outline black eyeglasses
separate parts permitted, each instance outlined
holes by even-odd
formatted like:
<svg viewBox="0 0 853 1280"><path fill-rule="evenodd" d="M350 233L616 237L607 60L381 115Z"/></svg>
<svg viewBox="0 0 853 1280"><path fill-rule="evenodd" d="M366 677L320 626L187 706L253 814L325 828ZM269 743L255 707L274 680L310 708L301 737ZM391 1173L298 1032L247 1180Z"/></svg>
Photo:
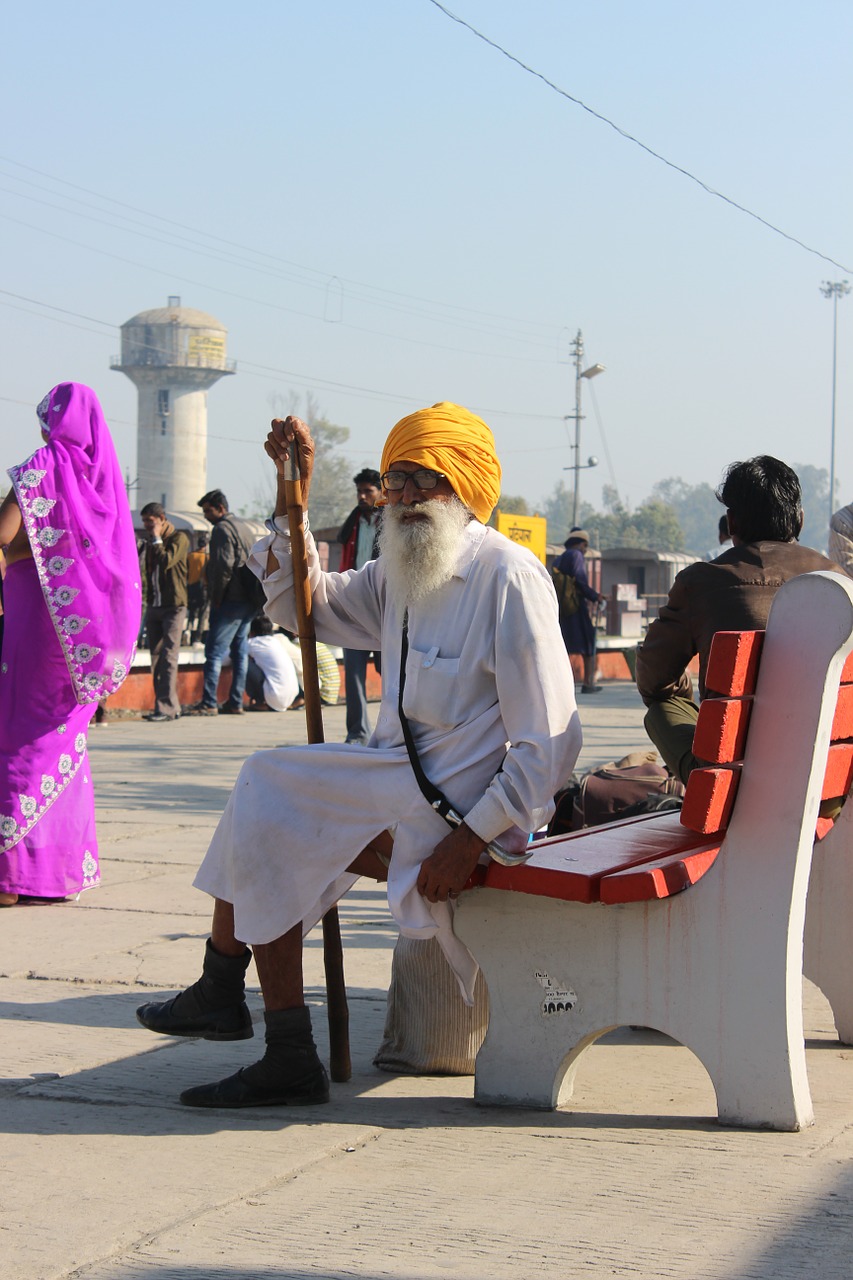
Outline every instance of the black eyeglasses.
<svg viewBox="0 0 853 1280"><path fill-rule="evenodd" d="M435 489L440 479L446 478L444 473L429 469L419 469L413 472L395 471L389 471L380 476L383 487L388 491L402 491L405 487L407 481L411 480L418 490L426 491Z"/></svg>

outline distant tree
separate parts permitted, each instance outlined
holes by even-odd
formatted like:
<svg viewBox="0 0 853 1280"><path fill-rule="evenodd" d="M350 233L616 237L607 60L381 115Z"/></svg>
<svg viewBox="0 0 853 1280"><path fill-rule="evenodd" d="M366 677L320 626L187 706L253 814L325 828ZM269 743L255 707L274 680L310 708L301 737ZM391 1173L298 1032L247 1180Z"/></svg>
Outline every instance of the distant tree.
<svg viewBox="0 0 853 1280"><path fill-rule="evenodd" d="M572 495L564 481L560 480L555 486L550 495L543 499L540 505L547 522L547 542L555 544L563 542L567 536L571 523Z"/></svg>
<svg viewBox="0 0 853 1280"><path fill-rule="evenodd" d="M719 518L723 511L710 484L689 485L681 478L671 477L654 484L651 497L660 500L674 509L684 536L684 549L699 558L716 549ZM800 541L825 552L828 536L829 482L827 470L804 464L795 464L802 490L805 519Z"/></svg>
<svg viewBox="0 0 853 1280"><path fill-rule="evenodd" d="M332 424L321 411L310 391L301 397L293 393L286 397L278 393L272 395L269 402L273 416L282 418L292 414L301 417L310 426L315 445L315 461L310 494L311 523L313 528L319 529L340 525L355 504L355 499L350 462L336 451L350 438L350 429ZM271 464L252 500L242 511L243 515L265 518L272 511L275 498L275 480Z"/></svg>
<svg viewBox="0 0 853 1280"><path fill-rule="evenodd" d="M502 493L497 504L497 509L508 514L527 516L531 514L530 508L526 499L522 496Z"/></svg>
<svg viewBox="0 0 853 1280"><path fill-rule="evenodd" d="M564 481L560 480L549 495L538 504L538 511L547 519L547 541L552 544L564 543L572 526L573 493L566 485ZM578 524L588 530L588 521L596 515L595 509L588 503L581 501L579 505Z"/></svg>
<svg viewBox="0 0 853 1280"><path fill-rule="evenodd" d="M584 522L584 526L591 535L592 545L602 550L613 546L641 546L640 531L634 526L630 509L620 496L614 485L603 485L602 492L603 512L589 512Z"/></svg>
<svg viewBox="0 0 853 1280"><path fill-rule="evenodd" d="M800 539L803 544L825 552L827 548L828 538L829 498L829 476L827 470L804 464L793 464L799 478L803 496L804 524Z"/></svg>
<svg viewBox="0 0 853 1280"><path fill-rule="evenodd" d="M588 506L583 510L582 525L590 535L591 545L602 550L614 547L638 547L659 551L678 551L683 549L683 537L674 508L657 498L646 499L635 511L621 498L615 487L605 484L602 493L604 512L598 512Z"/></svg>
<svg viewBox="0 0 853 1280"><path fill-rule="evenodd" d="M632 519L633 527L637 529L641 540L639 545L653 551L670 552L679 552L684 550L684 535L675 509L669 504L657 498L649 498L641 504L633 514Z"/></svg>
<svg viewBox="0 0 853 1280"><path fill-rule="evenodd" d="M602 488L602 499L604 511L612 514L625 509L617 489L613 484L604 484Z"/></svg>
<svg viewBox="0 0 853 1280"><path fill-rule="evenodd" d="M531 512L527 500L522 496L502 493L487 523L492 527L496 527L497 519L497 513L509 514L523 516L529 516Z"/></svg>
<svg viewBox="0 0 853 1280"><path fill-rule="evenodd" d="M724 513L721 504L716 500L713 486L704 482L697 485L690 485L680 478L671 477L655 484L652 490L652 498L661 500L674 510L683 535L683 549L698 558L702 558L716 548L720 514Z"/></svg>

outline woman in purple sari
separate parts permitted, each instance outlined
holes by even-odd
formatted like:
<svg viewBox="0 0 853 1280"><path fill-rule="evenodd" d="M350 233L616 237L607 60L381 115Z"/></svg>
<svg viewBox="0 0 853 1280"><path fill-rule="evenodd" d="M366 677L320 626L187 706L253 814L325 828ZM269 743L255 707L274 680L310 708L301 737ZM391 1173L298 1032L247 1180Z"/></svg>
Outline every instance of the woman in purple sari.
<svg viewBox="0 0 853 1280"><path fill-rule="evenodd" d="M5 629L0 674L0 905L13 906L20 898L62 899L99 883L99 870L91 774L86 753L87 730L99 700L118 689L130 668L140 621L141 604L138 561L130 512L114 447L97 396L82 384L61 383L37 407L45 445L9 472L13 487L0 508L0 546L5 548L8 567L4 584Z"/></svg>

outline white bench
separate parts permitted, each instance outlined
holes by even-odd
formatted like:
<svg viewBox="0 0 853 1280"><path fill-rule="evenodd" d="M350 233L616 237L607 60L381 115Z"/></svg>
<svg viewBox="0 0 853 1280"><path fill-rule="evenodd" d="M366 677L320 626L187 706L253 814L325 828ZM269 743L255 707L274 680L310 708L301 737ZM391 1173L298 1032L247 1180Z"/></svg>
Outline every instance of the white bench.
<svg viewBox="0 0 853 1280"><path fill-rule="evenodd" d="M490 994L490 1028L477 1060L475 1098L482 1103L551 1108L570 1098L579 1058L600 1036L620 1024L653 1027L687 1046L706 1067L715 1088L721 1122L794 1131L814 1121L805 1062L801 990L807 893L816 830L823 837L816 853L805 970L830 999L841 1038L853 1037L853 803L833 826L818 816L822 797L847 795L852 773L853 699L853 671L853 592L853 582L834 573L806 574L783 585L774 600L766 633L732 633L714 639L707 687L728 696L703 702L694 751L720 765L691 774L682 815L651 816L539 842L531 862L514 870L491 864L459 900L454 927L482 967Z"/></svg>

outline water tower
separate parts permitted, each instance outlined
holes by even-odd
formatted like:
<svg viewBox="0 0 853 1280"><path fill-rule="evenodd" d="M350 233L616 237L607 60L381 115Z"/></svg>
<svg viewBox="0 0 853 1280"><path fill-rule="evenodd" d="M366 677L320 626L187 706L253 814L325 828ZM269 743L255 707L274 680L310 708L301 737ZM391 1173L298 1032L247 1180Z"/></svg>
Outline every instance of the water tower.
<svg viewBox="0 0 853 1280"><path fill-rule="evenodd" d="M171 296L166 307L140 312L121 326L121 356L111 359L111 367L126 374L138 388L137 501L140 506L152 501L160 502L171 512L197 512L198 499L207 491L207 391L220 377L236 372L236 362L226 359L226 329L210 314L182 306L180 297Z"/></svg>

